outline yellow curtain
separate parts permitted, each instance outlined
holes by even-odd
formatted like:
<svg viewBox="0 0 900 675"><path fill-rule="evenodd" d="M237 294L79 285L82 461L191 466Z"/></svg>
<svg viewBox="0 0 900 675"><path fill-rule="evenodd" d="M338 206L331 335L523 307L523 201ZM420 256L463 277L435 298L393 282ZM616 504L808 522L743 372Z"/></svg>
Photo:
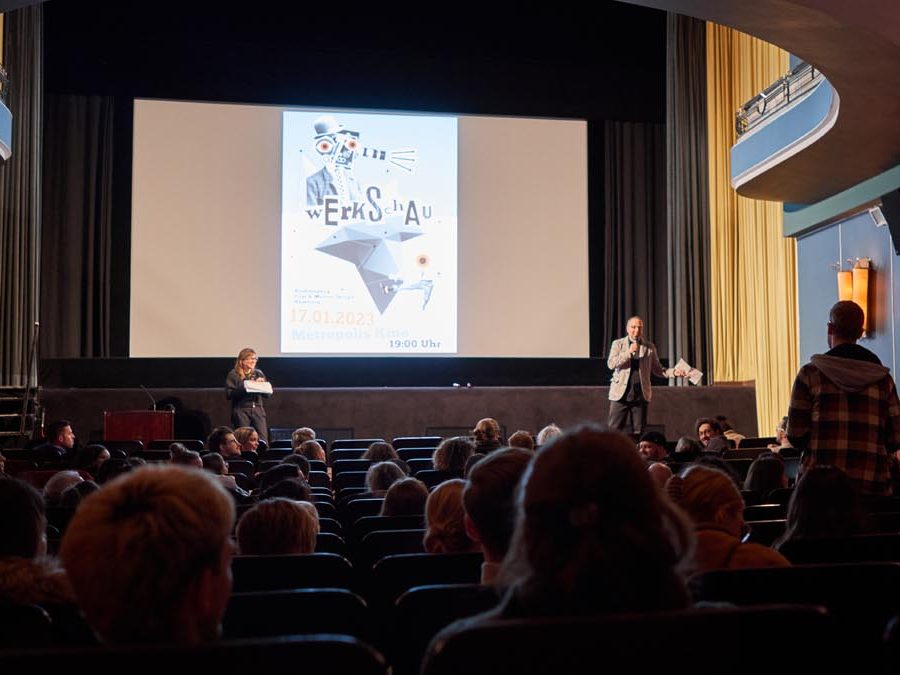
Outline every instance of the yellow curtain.
<svg viewBox="0 0 900 675"><path fill-rule="evenodd" d="M713 375L716 382L755 382L757 398L757 416L760 436L774 435L776 422L787 413L792 382L798 368L798 335L795 240L782 236L783 214L781 203L753 200L738 196L730 184L730 149L736 140L734 114L740 106L788 71L788 54L779 48L728 28L707 23L707 64L711 278Z"/></svg>

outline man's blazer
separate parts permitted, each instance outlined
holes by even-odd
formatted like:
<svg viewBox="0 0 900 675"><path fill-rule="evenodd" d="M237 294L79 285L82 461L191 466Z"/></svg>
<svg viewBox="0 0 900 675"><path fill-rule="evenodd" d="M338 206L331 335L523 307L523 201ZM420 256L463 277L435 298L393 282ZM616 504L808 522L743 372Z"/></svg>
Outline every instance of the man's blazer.
<svg viewBox="0 0 900 675"><path fill-rule="evenodd" d="M625 396L631 367L630 339L626 337L614 340L611 345L608 360L608 367L613 370L609 393L609 401L619 401ZM659 361L655 345L646 341L642 341L639 351L639 369L641 385L644 399L649 402L652 396L651 373L660 377L673 377L673 368L663 369Z"/></svg>

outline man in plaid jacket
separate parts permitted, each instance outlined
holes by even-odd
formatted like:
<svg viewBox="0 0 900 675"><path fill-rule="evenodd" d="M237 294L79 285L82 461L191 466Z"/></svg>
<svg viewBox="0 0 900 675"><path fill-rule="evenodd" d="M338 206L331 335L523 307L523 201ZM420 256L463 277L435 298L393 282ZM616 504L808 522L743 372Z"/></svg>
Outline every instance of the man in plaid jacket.
<svg viewBox="0 0 900 675"><path fill-rule="evenodd" d="M864 316L861 308L853 302L843 301L832 306L828 324L828 341L830 349L825 355L817 354L799 371L793 386L788 417L787 434L791 443L802 451L803 470L817 464L833 465L843 470L862 494L875 495L890 494L891 488L888 453L900 448L900 403L894 382L889 372L874 353L856 344L863 331Z"/></svg>

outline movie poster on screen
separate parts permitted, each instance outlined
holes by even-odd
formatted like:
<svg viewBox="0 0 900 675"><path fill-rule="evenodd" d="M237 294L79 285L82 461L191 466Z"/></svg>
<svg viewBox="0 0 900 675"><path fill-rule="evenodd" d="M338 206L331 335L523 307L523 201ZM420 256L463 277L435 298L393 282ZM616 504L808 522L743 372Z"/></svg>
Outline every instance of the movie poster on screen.
<svg viewBox="0 0 900 675"><path fill-rule="evenodd" d="M282 259L281 350L286 353L341 354L454 354L457 348L457 121L455 117L422 116L314 111L287 111L283 113Z"/></svg>

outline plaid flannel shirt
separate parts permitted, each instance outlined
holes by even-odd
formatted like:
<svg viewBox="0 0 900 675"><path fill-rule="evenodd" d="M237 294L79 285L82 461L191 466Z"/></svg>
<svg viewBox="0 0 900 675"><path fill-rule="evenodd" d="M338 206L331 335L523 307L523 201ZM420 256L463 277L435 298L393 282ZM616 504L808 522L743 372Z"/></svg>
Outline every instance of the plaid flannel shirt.
<svg viewBox="0 0 900 675"><path fill-rule="evenodd" d="M802 367L794 381L788 417L788 436L793 439L804 438L802 463L805 470L816 464L828 464L842 469L861 493L882 495L890 493L890 482L888 452L900 446L900 403L894 382L886 367L862 361L832 356L815 355L810 363Z"/></svg>

